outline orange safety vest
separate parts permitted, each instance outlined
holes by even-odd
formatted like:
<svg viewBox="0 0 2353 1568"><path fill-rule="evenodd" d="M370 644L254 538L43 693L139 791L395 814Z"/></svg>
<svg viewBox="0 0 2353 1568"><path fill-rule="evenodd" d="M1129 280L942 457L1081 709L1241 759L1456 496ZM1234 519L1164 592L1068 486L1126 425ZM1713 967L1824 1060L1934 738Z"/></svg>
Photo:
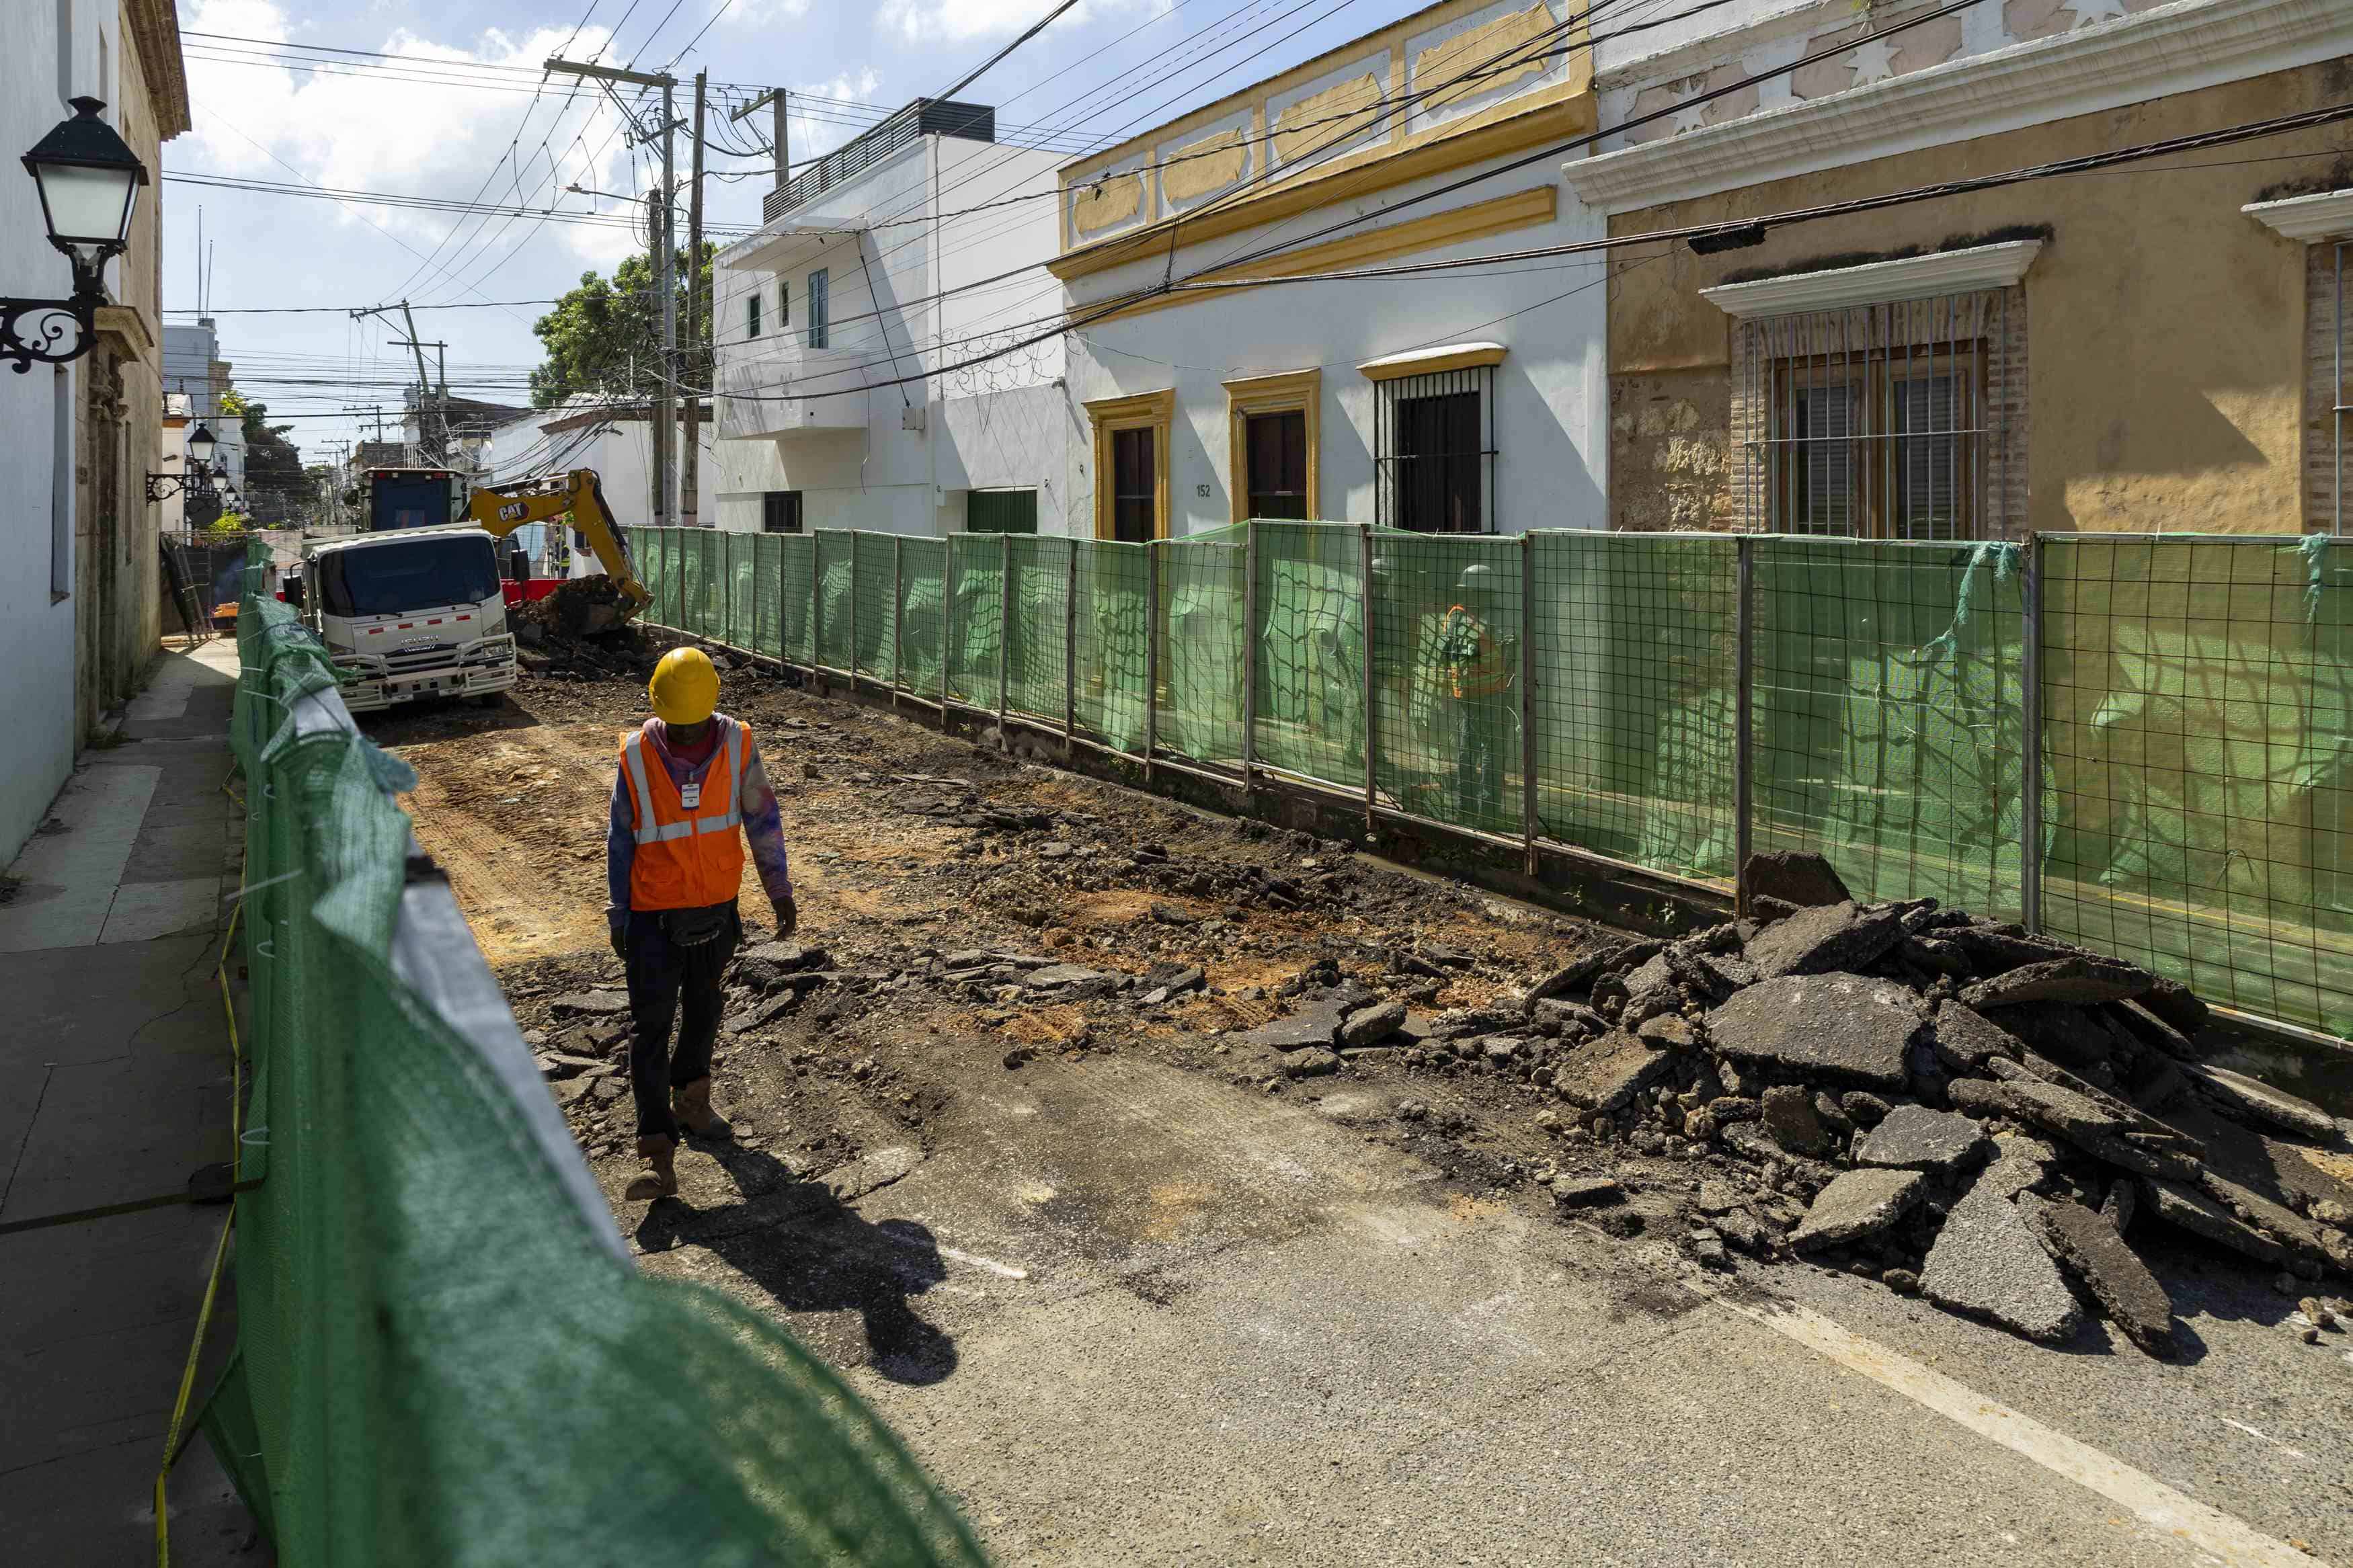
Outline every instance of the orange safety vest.
<svg viewBox="0 0 2353 1568"><path fill-rule="evenodd" d="M628 783L635 849L630 871L629 907L637 910L702 908L733 901L741 883L746 857L741 834L743 782L752 738L748 728L732 718L715 714L712 721L721 726L721 742L699 785L689 786L698 796L691 805L665 766L656 760L649 764L643 728L624 732L620 738L620 765Z"/></svg>
<svg viewBox="0 0 2353 1568"><path fill-rule="evenodd" d="M1475 635L1475 654L1468 660L1449 658L1448 668L1453 696L1458 699L1492 696L1509 689L1513 675L1493 638L1474 615L1462 605L1451 606L1441 632L1450 649L1459 627Z"/></svg>

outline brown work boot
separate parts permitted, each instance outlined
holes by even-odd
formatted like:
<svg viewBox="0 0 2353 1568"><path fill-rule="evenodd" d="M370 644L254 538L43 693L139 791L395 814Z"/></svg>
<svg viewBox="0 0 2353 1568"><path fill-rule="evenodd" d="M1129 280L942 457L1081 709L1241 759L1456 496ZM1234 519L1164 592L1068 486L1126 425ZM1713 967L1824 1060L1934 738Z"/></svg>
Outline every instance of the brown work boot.
<svg viewBox="0 0 2353 1568"><path fill-rule="evenodd" d="M731 1125L712 1110L711 1105L711 1079L706 1077L672 1089L673 1116L691 1134L709 1138L726 1138L733 1132Z"/></svg>
<svg viewBox="0 0 2353 1568"><path fill-rule="evenodd" d="M674 1163L675 1141L668 1136L649 1136L638 1140L638 1152L649 1168L631 1181L622 1195L628 1201L649 1201L677 1194L679 1189Z"/></svg>

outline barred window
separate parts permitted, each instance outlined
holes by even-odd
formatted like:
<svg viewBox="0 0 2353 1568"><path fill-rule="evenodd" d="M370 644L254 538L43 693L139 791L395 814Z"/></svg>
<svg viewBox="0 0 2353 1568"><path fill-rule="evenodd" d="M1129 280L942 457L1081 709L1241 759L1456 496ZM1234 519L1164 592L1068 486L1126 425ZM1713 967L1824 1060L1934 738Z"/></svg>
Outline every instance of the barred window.
<svg viewBox="0 0 2353 1568"><path fill-rule="evenodd" d="M2353 241L2338 240L2312 247L2314 298L2309 320L2326 325L2316 336L2312 384L2316 440L2307 447L2322 454L2326 466L2315 487L2310 526L2341 535L2346 532L2348 508L2348 470L2353 449L2348 449L2347 418L2349 411L2347 379L2348 359L2353 357L2353 321L2348 321L2346 299L2349 252L2353 252Z"/></svg>
<svg viewBox="0 0 2353 1568"><path fill-rule="evenodd" d="M2016 526L2010 484L2023 482L2022 455L2012 450L2007 410L2021 402L2023 331L2012 332L2013 289L1772 317L1742 322L1736 418L1744 448L1744 509L1748 527L1772 532L1906 539L2000 537Z"/></svg>
<svg viewBox="0 0 2353 1568"><path fill-rule="evenodd" d="M1476 366L1385 380L1377 383L1376 422L1377 510L1381 525L1430 533L1478 533L1496 531L1493 366Z"/></svg>

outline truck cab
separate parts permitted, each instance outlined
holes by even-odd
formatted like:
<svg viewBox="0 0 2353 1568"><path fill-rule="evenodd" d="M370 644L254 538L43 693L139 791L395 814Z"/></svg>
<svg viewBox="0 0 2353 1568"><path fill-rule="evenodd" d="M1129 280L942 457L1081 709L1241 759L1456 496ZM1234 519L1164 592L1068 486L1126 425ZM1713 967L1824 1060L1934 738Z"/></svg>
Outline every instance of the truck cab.
<svg viewBox="0 0 2353 1568"><path fill-rule="evenodd" d="M351 538L314 542L306 548L301 594L303 619L325 645L343 679L343 696L349 710L363 713L419 698L464 696L494 705L517 679L516 645L510 630L501 589L502 545L483 529L461 525L401 527Z"/></svg>

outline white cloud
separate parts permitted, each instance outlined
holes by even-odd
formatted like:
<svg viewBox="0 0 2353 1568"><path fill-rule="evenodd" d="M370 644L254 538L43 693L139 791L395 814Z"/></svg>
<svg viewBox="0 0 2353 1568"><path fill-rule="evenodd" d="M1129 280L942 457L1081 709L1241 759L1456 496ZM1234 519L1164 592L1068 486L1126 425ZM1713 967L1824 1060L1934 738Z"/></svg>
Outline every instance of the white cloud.
<svg viewBox="0 0 2353 1568"><path fill-rule="evenodd" d="M188 66L195 123L191 139L174 143L174 164L237 176L349 189L514 205L589 211L588 199L560 195L565 184L627 195L638 185L615 106L589 85L553 80L535 102L529 94L372 71L311 71L203 58L215 52L199 38ZM470 48L435 43L400 28L381 38L335 37L339 46L376 47L412 72L467 64L535 67L569 43L575 57L591 56L606 40L601 31L555 26L516 36L489 28ZM470 246L476 224L458 214L357 203L346 205L320 202L316 219L366 235L370 223L426 253L459 227ZM196 0L185 16L188 31L299 43L303 34L271 0ZM549 223L533 229L532 245L568 249L581 263L607 267L638 247L627 230ZM442 287L484 258L445 248L437 260ZM493 246L519 238L527 225L493 219L482 230ZM528 90L537 78L517 75L512 81Z"/></svg>
<svg viewBox="0 0 2353 1568"><path fill-rule="evenodd" d="M723 16L719 25L723 27L757 26L802 18L808 12L810 0L738 0Z"/></svg>

